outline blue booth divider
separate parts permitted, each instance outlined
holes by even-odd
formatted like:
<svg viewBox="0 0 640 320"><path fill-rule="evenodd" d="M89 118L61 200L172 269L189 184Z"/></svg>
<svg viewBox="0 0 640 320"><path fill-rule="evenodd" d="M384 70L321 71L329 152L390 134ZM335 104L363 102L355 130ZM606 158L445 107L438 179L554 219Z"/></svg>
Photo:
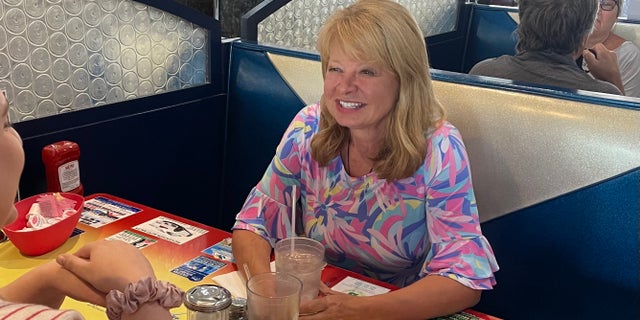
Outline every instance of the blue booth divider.
<svg viewBox="0 0 640 320"><path fill-rule="evenodd" d="M265 50L250 43L235 42L231 44L229 72L227 134L225 151L226 159L224 168L223 195L224 203L221 211L225 213L226 221L221 221L223 227L230 227L234 220L234 214L238 212L250 190L258 181L269 164L282 135L295 114L305 105L300 98L279 75L277 70L270 61ZM296 52L296 56L314 59L313 55Z"/></svg>
<svg viewBox="0 0 640 320"><path fill-rule="evenodd" d="M637 303L640 297L638 287L639 276L638 217L639 171L636 169L609 180L515 212L482 224L483 233L490 239L501 268L497 275L498 284L494 290L485 292L476 308L507 319L639 319Z"/></svg>
<svg viewBox="0 0 640 320"><path fill-rule="evenodd" d="M514 55L517 41L517 34L515 31L518 25L509 14L517 15L517 8L496 7L481 5L473 5L470 11L469 26L467 34L467 43L464 49L463 66L462 72L466 73L477 63L485 59L505 55Z"/></svg>

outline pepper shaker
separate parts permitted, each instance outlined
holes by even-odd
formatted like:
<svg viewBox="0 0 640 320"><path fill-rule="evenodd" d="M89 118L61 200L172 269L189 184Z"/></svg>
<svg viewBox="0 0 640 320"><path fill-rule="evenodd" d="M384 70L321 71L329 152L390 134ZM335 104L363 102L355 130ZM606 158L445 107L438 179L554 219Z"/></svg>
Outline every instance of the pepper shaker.
<svg viewBox="0 0 640 320"><path fill-rule="evenodd" d="M239 297L236 297L232 298L232 303L229 309L229 320L247 320L246 311L246 299L244 298Z"/></svg>

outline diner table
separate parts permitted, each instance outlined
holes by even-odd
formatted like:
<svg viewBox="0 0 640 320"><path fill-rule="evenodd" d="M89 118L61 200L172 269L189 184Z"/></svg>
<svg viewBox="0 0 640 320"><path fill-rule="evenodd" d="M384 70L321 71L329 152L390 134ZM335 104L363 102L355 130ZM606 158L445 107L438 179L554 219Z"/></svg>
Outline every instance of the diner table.
<svg viewBox="0 0 640 320"><path fill-rule="evenodd" d="M4 286L30 269L54 259L58 254L74 252L87 243L102 239L119 239L130 243L142 250L153 266L158 279L171 282L184 290L203 284L218 284L214 278L219 279L237 270L230 247L232 233L165 212L109 194L99 193L85 197L84 209L78 225L69 239L60 247L48 253L33 257L22 255L9 240L0 244L0 286ZM395 286L328 264L323 270L322 279L329 287L335 288L358 283L359 287L351 287L350 294L364 294L381 290L396 290ZM98 320L107 318L103 307L67 298L61 308L78 310L87 319ZM498 318L469 309L462 312L437 319L463 320L479 319L494 320ZM175 319L187 319L186 309L183 305L171 311Z"/></svg>

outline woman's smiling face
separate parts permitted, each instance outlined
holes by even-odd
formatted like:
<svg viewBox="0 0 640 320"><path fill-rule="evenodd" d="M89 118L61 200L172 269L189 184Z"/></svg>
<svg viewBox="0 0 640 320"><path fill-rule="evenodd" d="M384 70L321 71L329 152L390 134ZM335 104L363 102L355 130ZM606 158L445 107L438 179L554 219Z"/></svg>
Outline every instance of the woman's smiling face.
<svg viewBox="0 0 640 320"><path fill-rule="evenodd" d="M383 66L367 62L355 60L344 52L341 48L334 46L331 51L324 80L324 98L329 111L339 124L350 129L367 129L382 130L386 119L394 108L399 94L399 82L395 74Z"/></svg>
<svg viewBox="0 0 640 320"><path fill-rule="evenodd" d="M0 182L0 227L13 222L17 216L17 213L14 204L20 177L24 164L24 152L22 146L22 141L19 135L11 126L8 113L9 109L8 101L4 93L0 93L0 118L2 125L0 129L0 175L2 179Z"/></svg>

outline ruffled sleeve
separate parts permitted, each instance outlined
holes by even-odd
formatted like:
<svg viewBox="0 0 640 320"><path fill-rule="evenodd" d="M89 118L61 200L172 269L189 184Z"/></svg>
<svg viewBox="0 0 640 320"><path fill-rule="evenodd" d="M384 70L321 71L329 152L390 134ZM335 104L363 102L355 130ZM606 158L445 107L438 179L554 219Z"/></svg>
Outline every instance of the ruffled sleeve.
<svg viewBox="0 0 640 320"><path fill-rule="evenodd" d="M425 274L435 274L447 277L457 281L466 286L475 289L492 289L496 282L495 278L493 273L499 270L497 262L490 246L487 240L483 235L466 239L458 239L451 241L432 244L427 257L427 261L429 261L424 269Z"/></svg>
<svg viewBox="0 0 640 320"><path fill-rule="evenodd" d="M296 233L291 228L291 209L301 193L302 182L300 176L303 156L308 153L304 148L315 129L312 125L316 123L319 111L319 104L314 104L301 109L291 122L284 134L276 150L276 154L267 168L261 180L250 192L242 208L236 217L236 221L233 227L234 230L247 230L258 234L274 246L277 240L292 236ZM294 185L297 189L293 195Z"/></svg>
<svg viewBox="0 0 640 320"><path fill-rule="evenodd" d="M467 153L458 129L447 123L434 132L430 139L430 145L428 159L432 159L429 164L428 176L427 209L426 217L429 233L430 247L422 268L420 276L435 274L453 279L468 287L475 289L492 289L496 282L494 274L499 268L493 251L487 239L482 235L472 183Z"/></svg>

